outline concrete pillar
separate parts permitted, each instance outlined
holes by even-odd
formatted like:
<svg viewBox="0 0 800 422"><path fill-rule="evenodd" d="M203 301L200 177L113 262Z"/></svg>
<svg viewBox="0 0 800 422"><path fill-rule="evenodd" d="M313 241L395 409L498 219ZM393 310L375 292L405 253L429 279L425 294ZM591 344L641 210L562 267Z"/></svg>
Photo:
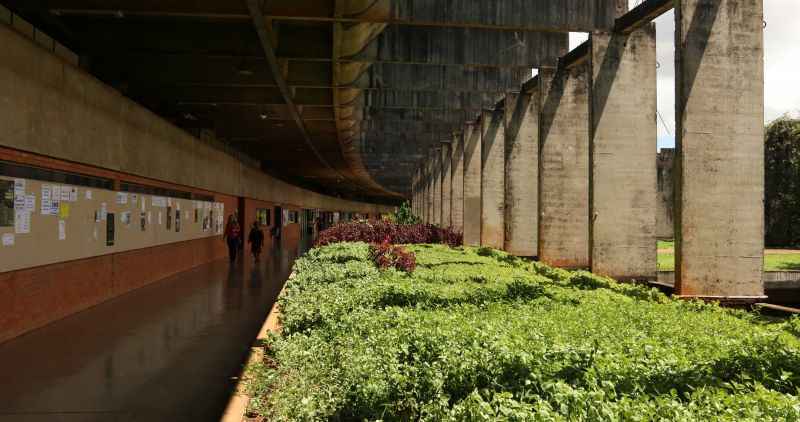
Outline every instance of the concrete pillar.
<svg viewBox="0 0 800 422"><path fill-rule="evenodd" d="M476 246L480 245L481 237L481 150L481 138L480 129L476 124L470 123L465 126L464 135L464 173L463 177L464 193L464 208L463 212L464 218L464 245Z"/></svg>
<svg viewBox="0 0 800 422"><path fill-rule="evenodd" d="M656 105L657 100L655 24L649 24L629 35L594 32L590 37L591 95L590 192L590 260L592 272L622 280L652 280L656 278L656 167L653 158L657 149Z"/></svg>
<svg viewBox="0 0 800 422"><path fill-rule="evenodd" d="M566 69L560 69L554 72L548 69L540 69L540 87L542 95L542 112L540 118L540 133L539 246L539 257L541 261L554 266L569 268L589 268L588 238L589 226L589 118L588 69L585 63Z"/></svg>
<svg viewBox="0 0 800 422"><path fill-rule="evenodd" d="M426 223L433 224L433 209L434 205L433 200L434 199L433 186L432 165L430 159L430 154L427 154L425 159L426 179L426 219Z"/></svg>
<svg viewBox="0 0 800 422"><path fill-rule="evenodd" d="M451 152L452 150L451 161L451 222L453 229L457 232L463 232L464 210L464 146L463 133L454 134Z"/></svg>
<svg viewBox="0 0 800 422"><path fill-rule="evenodd" d="M662 148L658 154L656 163L657 179L657 188L658 192L657 201L656 226L656 235L659 240L672 240L675 238L674 210L674 178L673 174L674 152L674 148Z"/></svg>
<svg viewBox="0 0 800 422"><path fill-rule="evenodd" d="M677 0L676 5L676 113L677 133L675 177L676 213L676 287L678 295L749 301L763 297L764 203L764 119L763 0Z"/></svg>
<svg viewBox="0 0 800 422"><path fill-rule="evenodd" d="M441 223L442 227L448 228L452 226L451 217L452 186L451 153L451 144L442 144L441 155L441 180L442 198Z"/></svg>
<svg viewBox="0 0 800 422"><path fill-rule="evenodd" d="M502 110L483 111L481 118L481 146L482 150L481 185L481 245L499 249L504 248L505 186L504 162L505 158L505 136L504 111Z"/></svg>
<svg viewBox="0 0 800 422"><path fill-rule="evenodd" d="M507 94L505 102L505 229L504 250L516 256L537 256L538 202L538 161L539 139L539 115L538 94L522 93Z"/></svg>
<svg viewBox="0 0 800 422"><path fill-rule="evenodd" d="M441 160L440 151L437 147L431 150L431 159L433 183L433 209L432 224L441 225L442 196L441 171L441 166L440 162Z"/></svg>

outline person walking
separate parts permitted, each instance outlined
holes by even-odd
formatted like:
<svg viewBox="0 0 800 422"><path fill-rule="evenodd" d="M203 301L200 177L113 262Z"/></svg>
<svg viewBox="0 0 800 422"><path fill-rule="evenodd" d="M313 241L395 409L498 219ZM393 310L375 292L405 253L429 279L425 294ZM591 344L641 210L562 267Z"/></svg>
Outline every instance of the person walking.
<svg viewBox="0 0 800 422"><path fill-rule="evenodd" d="M251 246L251 252L256 262L260 261L260 256L262 249L264 241L264 234L259 225L259 221L255 221L253 224L248 237L248 241Z"/></svg>
<svg viewBox="0 0 800 422"><path fill-rule="evenodd" d="M231 214L226 225L224 233L224 239L227 243L230 262L234 262L236 259L241 240L241 229L235 214Z"/></svg>

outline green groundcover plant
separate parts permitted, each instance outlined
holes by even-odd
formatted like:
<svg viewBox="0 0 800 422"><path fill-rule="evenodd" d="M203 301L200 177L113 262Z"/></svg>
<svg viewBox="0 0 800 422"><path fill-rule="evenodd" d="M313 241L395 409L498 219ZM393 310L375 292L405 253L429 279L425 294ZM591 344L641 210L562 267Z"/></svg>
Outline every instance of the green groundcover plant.
<svg viewBox="0 0 800 422"><path fill-rule="evenodd" d="M712 304L673 300L651 288L617 282L585 272L570 272L515 258L487 248L452 248L442 245L407 245L416 255L417 271L378 270L370 258L370 246L363 243L342 243L314 249L295 263L295 275L279 300L283 332L266 341L264 362L248 368L252 412L270 421L496 421L800 421L800 320L771 320L752 313L724 309Z"/></svg>

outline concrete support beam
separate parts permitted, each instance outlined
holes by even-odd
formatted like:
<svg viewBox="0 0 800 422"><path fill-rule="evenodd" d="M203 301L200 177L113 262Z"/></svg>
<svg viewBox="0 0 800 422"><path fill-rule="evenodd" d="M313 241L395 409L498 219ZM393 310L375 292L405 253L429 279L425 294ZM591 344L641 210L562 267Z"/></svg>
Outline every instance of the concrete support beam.
<svg viewBox="0 0 800 422"><path fill-rule="evenodd" d="M537 255L538 235L538 186L539 114L538 93L513 93L507 95L505 101L505 227L504 250L514 255L531 257Z"/></svg>
<svg viewBox="0 0 800 422"><path fill-rule="evenodd" d="M440 150L434 147L431 151L431 161L433 192L433 206L432 210L433 214L431 220L432 224L439 225L441 224L442 196L441 171L441 163Z"/></svg>
<svg viewBox="0 0 800 422"><path fill-rule="evenodd" d="M483 111L481 117L481 148L482 152L481 169L481 245L499 249L504 248L505 188L505 171L504 167L505 155L505 137L504 110Z"/></svg>
<svg viewBox="0 0 800 422"><path fill-rule="evenodd" d="M448 144L443 144L441 151L441 161L440 159L441 177L442 205L441 210L441 226L446 228L452 226L451 215L452 182L451 157L451 146Z"/></svg>
<svg viewBox="0 0 800 422"><path fill-rule="evenodd" d="M623 280L652 280L656 278L656 167L653 159L657 138L656 115L656 48L655 25L651 23L627 35L596 32L590 38L590 65L592 70L591 91L590 196L590 259L592 272Z"/></svg>
<svg viewBox="0 0 800 422"><path fill-rule="evenodd" d="M464 138L463 133L458 133L453 136L451 163L451 224L454 231L463 232L464 228Z"/></svg>
<svg viewBox="0 0 800 422"><path fill-rule="evenodd" d="M589 120L588 69L585 63L566 69L560 69L554 72L547 69L540 69L542 108L540 120L541 142L540 146L539 237L539 257L541 261L554 266L569 268L589 268L588 238L589 226Z"/></svg>
<svg viewBox="0 0 800 422"><path fill-rule="evenodd" d="M470 123L464 127L464 215L464 244L471 246L479 246L481 241L481 129L476 124Z"/></svg>
<svg viewBox="0 0 800 422"><path fill-rule="evenodd" d="M676 166L676 287L678 295L717 298L724 300L753 300L763 296L764 201L764 95L763 0L677 0L676 5L676 121L677 125Z"/></svg>

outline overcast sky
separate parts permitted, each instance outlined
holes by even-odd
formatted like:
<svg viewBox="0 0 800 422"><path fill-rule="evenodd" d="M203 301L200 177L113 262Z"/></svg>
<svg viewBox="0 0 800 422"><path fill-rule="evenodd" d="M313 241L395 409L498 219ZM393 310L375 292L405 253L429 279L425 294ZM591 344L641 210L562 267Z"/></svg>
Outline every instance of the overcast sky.
<svg viewBox="0 0 800 422"><path fill-rule="evenodd" d="M800 0L764 0L764 18L767 24L764 34L765 44L765 123L785 114L800 117ZM671 10L657 19L657 54L660 65L658 72L658 110L666 124L658 120L658 147L674 147L674 137L675 131L674 112L674 14ZM570 48L573 48L588 38L585 33L570 34ZM631 9L638 0L629 0Z"/></svg>

